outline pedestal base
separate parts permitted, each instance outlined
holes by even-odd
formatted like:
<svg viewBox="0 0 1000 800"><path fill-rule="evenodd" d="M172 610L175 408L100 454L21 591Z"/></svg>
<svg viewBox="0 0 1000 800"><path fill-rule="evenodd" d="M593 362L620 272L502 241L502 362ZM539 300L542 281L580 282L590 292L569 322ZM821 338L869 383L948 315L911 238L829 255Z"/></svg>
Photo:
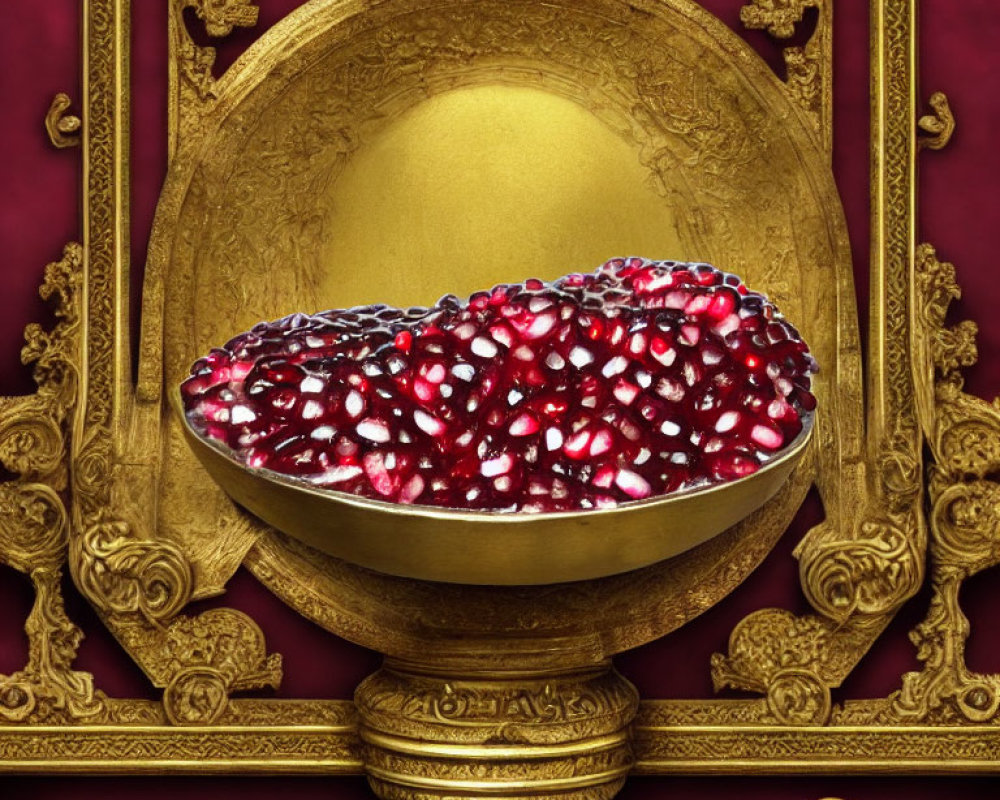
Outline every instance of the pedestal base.
<svg viewBox="0 0 1000 800"><path fill-rule="evenodd" d="M384 667L359 685L355 698L361 717L361 736L365 744L365 767L373 790L384 800L440 800L444 798L550 798L590 800L613 797L620 788L633 764L629 727L638 707L638 692L607 663L583 669L546 673L496 671L451 675L439 670L387 660Z"/></svg>

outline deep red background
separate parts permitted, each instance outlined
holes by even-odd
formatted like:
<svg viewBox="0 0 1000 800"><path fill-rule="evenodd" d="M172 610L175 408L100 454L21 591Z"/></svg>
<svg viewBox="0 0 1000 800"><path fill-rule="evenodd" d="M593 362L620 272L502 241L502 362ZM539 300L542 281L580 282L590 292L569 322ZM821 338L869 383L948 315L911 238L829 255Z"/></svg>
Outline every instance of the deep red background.
<svg viewBox="0 0 1000 800"><path fill-rule="evenodd" d="M48 143L42 125L47 104L58 90L80 99L79 0L4 0L0 5L0 243L3 291L0 295L0 395L31 391L30 375L18 362L22 328L29 321L50 319L36 292L44 264L59 257L63 242L79 238L79 150L57 151ZM1000 298L993 274L991 249L1000 218L992 196L1000 189L1000 158L990 139L1000 122L1000 98L991 81L1000 66L1000 9L993 0L922 0L924 98L937 88L947 91L960 126L948 150L922 156L922 238L935 243L942 258L955 261L966 296L954 316L979 321L981 364L970 372L970 389L989 398L1000 389L1000 319L994 310ZM685 629L618 659L618 664L647 697L711 697L707 658L725 647L729 630L747 612L769 604L804 611L790 550L818 511L810 505L762 567L728 599ZM843 0L837 3L836 149L834 166L848 218L860 297L865 297L868 244L868 191L867 2ZM269 647L285 655L286 677L278 696L346 698L377 662L376 655L333 637L299 618L241 572L233 581L226 602L251 611L267 634ZM165 0L135 0L133 54L133 255L137 289L146 240L165 165ZM817 798L832 795L860 800L895 798L993 797L994 784L988 779L733 778L632 779L622 796L639 800L663 797ZM0 798L172 797L183 790L190 798L265 797L280 791L289 798L366 797L362 779L234 778L0 778ZM918 597L905 607L889 631L840 690L837 698L882 697L897 687L900 672L917 666L906 633L922 617L927 597ZM99 686L114 697L156 697L139 671L121 652L87 606L69 593L70 613L88 632L77 665L94 673ZM21 625L33 597L26 578L0 566L0 673L15 671L24 663L25 645ZM990 634L991 617L998 605L993 571L970 580L962 597L974 628L969 650L970 667L985 671L1000 670L1000 647ZM261 23L255 31L242 31L221 46L220 67L231 62L240 49L300 1L260 0ZM702 0L734 29L743 0ZM756 31L746 37L775 68L782 68L776 47Z"/></svg>

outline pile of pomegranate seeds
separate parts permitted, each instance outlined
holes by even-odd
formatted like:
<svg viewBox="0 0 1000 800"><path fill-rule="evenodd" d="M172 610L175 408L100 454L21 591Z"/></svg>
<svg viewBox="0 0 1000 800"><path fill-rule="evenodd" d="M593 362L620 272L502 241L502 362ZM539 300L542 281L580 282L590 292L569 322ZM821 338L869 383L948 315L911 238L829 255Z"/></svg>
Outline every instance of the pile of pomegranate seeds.
<svg viewBox="0 0 1000 800"><path fill-rule="evenodd" d="M391 501L458 508L542 512L612 507L623 502L750 475L793 440L802 429L801 415L816 407L809 380L816 365L798 334L763 295L748 290L738 277L707 265L630 258L611 260L592 274L571 274L550 283L532 279L476 293L466 301L446 295L434 307L402 309L379 305L293 316L257 325L196 362L181 390L189 421L202 436L222 442L247 466L277 471L320 487Z"/></svg>

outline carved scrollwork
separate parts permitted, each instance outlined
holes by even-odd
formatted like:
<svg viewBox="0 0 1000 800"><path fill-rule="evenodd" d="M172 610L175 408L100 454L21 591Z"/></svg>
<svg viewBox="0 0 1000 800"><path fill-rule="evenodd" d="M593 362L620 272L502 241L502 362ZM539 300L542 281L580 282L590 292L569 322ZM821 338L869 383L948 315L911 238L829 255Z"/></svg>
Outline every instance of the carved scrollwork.
<svg viewBox="0 0 1000 800"><path fill-rule="evenodd" d="M244 688L277 687L281 676L281 657L276 654L267 655L264 638L259 628L248 616L231 609L215 609L194 617L180 617L171 624L166 633L164 673L170 677L164 692L164 709L169 720L175 724L210 724L219 720L227 710L230 693Z"/></svg>
<svg viewBox="0 0 1000 800"><path fill-rule="evenodd" d="M820 17L816 30L804 47L792 46L783 49L786 72L785 84L789 95L806 114L814 130L828 151L832 145L832 30L832 3L827 0L752 0L740 9L741 22L749 29L763 29L776 39L788 39L794 35L796 24L801 22L807 8L819 9Z"/></svg>
<svg viewBox="0 0 1000 800"><path fill-rule="evenodd" d="M98 517L75 541L76 554L74 558L77 583L81 590L96 607L109 614L139 614L152 624L174 617L190 600L192 583L191 568L184 556L176 547L166 542L155 542L132 537L128 523L113 518L105 508Z"/></svg>
<svg viewBox="0 0 1000 800"><path fill-rule="evenodd" d="M57 323L50 332L34 322L26 327L22 362L34 365L33 374L38 388L34 395L0 398L0 463L18 477L0 485L0 561L29 576L35 592L35 602L25 624L29 648L26 666L9 676L0 675L0 722L44 722L100 719L105 711L105 697L94 690L92 675L71 669L83 634L65 614L60 585L66 554L68 514L60 493L67 484L67 447L66 422L76 403L80 316L78 292L81 280L82 248L73 242L65 247L62 260L47 265L40 293L44 299L54 298Z"/></svg>
<svg viewBox="0 0 1000 800"><path fill-rule="evenodd" d="M830 688L838 685L885 626L893 613L918 590L924 578L923 557L924 537L922 517L915 511L892 510L894 505L905 505L903 497L913 497L912 484L905 484L904 478L920 483L908 459L901 454L895 469L888 469L886 481L899 491L890 495L889 510L858 521L850 538L839 533L826 522L809 532L797 548L803 592L818 614L797 616L785 610L765 609L751 614L739 623L730 637L728 657L716 653L712 659L712 677L717 690L728 687L765 694L768 706L758 721L785 724L814 724L827 722L831 713Z"/></svg>
<svg viewBox="0 0 1000 800"><path fill-rule="evenodd" d="M766 694L766 712L761 720L784 724L815 724L825 722L830 714L830 691L819 675L830 652L831 626L819 617L798 617L781 609L763 609L747 617L738 624L730 636L729 658L717 653L712 656L712 677L716 690L729 687Z"/></svg>
<svg viewBox="0 0 1000 800"><path fill-rule="evenodd" d="M822 724L829 718L831 710L830 688L811 670L790 668L779 670L769 680L766 697L768 708L780 724Z"/></svg>
<svg viewBox="0 0 1000 800"><path fill-rule="evenodd" d="M910 633L924 670L903 675L901 688L891 699L891 714L898 719L934 723L983 722L996 721L1000 707L1000 675L972 673L965 664L965 646L970 628L958 602L962 583L971 576L1000 562L1000 484L990 478L1000 465L1000 411L996 405L964 393L961 369L976 361L975 326L967 322L948 327L945 323L948 306L961 296L952 264L940 261L930 244L918 246L914 266L918 296L917 319L924 335L915 357L921 422L934 460L929 469L931 579L934 592L927 618Z"/></svg>
<svg viewBox="0 0 1000 800"><path fill-rule="evenodd" d="M106 507L82 533L74 537L72 562L77 585L115 632L155 685L164 687L163 705L167 719L175 724L212 724L226 713L231 692L279 685L281 677L281 656L267 653L263 633L253 620L241 612L221 607L193 616L179 614L191 599L193 580L190 563L179 548L169 542L139 538L127 522L114 518Z"/></svg>
<svg viewBox="0 0 1000 800"><path fill-rule="evenodd" d="M251 0L172 0L170 25L174 44L172 51L179 80L173 80L172 92L176 95L171 104L173 115L171 145L172 151L181 132L190 133L196 128L198 118L209 109L216 99L216 80L213 73L217 53L214 47L198 46L186 30L183 15L186 9L191 9L204 24L208 36L219 38L229 35L235 27L253 27L257 21L259 9Z"/></svg>
<svg viewBox="0 0 1000 800"><path fill-rule="evenodd" d="M872 617L891 613L918 589L924 575L920 560L922 553L907 531L913 529L898 521L888 519L861 522L857 539L824 540L815 547L805 548L800 556L800 572L803 591L813 607L824 616L840 624L857 615Z"/></svg>
<svg viewBox="0 0 1000 800"><path fill-rule="evenodd" d="M741 20L746 27L753 29L766 29L768 33L778 38L791 38L794 34L796 24L802 20L806 8L820 6L820 0L753 0L741 9L740 14Z"/></svg>

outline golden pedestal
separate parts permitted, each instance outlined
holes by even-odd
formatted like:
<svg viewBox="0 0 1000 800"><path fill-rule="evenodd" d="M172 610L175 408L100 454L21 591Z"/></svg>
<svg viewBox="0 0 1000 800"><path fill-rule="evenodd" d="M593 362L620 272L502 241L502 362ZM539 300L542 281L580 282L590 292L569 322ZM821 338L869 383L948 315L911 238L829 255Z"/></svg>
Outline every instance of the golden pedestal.
<svg viewBox="0 0 1000 800"><path fill-rule="evenodd" d="M365 769L373 789L381 798L514 797L609 798L617 793L634 763L630 739L630 725L639 705L635 688L611 667L610 662L549 672L505 670L502 664L488 672L461 671L430 655L422 666L390 660L358 687L355 698L360 716L360 736L364 743Z"/></svg>

